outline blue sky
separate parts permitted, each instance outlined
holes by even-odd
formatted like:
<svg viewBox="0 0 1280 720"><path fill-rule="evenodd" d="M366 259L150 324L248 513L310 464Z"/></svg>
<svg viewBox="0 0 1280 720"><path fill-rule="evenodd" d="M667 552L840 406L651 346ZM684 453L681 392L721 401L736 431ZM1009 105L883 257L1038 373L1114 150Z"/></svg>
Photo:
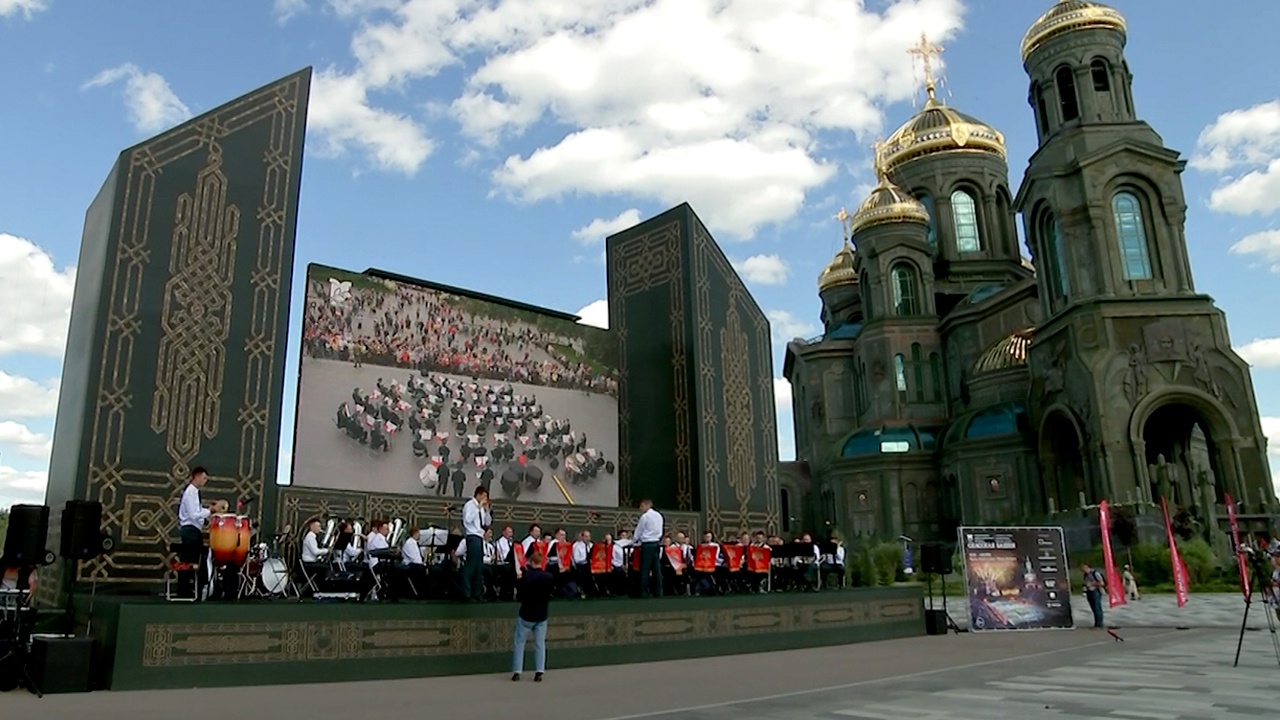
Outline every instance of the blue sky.
<svg viewBox="0 0 1280 720"><path fill-rule="evenodd" d="M839 246L838 208L856 206L871 182L869 145L911 116L920 77L905 49L924 31L944 46L947 102L1002 129L1008 140L1012 183L1018 184L1035 139L1018 42L1050 0L503 0L251 0L93 3L58 0L0 0L0 397L0 504L41 499L83 214L120 149L307 64L316 67L298 229L296 282L309 261L354 268L374 266L600 318L604 295L603 236L688 199L713 231L775 323L775 372L780 374L784 339L817 332L816 276ZM1225 23L1154 0L1116 0L1130 24L1128 52L1138 113L1187 158L1188 238L1197 285L1228 312L1233 342L1250 363L1266 430L1280 451L1280 326L1268 308L1280 305L1280 102L1271 73L1280 2L1239 0ZM779 383L782 458L792 457L788 387ZM291 448L293 382L286 382L284 450Z"/></svg>

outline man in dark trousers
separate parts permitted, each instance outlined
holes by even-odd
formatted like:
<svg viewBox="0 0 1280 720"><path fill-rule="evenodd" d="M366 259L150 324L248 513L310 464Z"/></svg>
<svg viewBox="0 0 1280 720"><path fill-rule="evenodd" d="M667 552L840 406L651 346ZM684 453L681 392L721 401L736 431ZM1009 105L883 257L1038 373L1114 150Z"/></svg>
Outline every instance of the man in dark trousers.
<svg viewBox="0 0 1280 720"><path fill-rule="evenodd" d="M517 579L517 590L520 606L514 630L513 670L512 681L519 681L523 670L525 645L528 638L532 633L534 644L535 668L535 682L541 682L545 671L546 650L545 645L548 614L548 605L554 589L554 580L551 574L538 568L542 565L543 553L539 546L534 543L527 559L527 568L516 567Z"/></svg>
<svg viewBox="0 0 1280 720"><path fill-rule="evenodd" d="M1087 564L1082 564L1081 569L1083 573L1084 594L1093 614L1095 629L1104 627L1103 593L1107 587L1101 573Z"/></svg>
<svg viewBox="0 0 1280 720"><path fill-rule="evenodd" d="M459 462L453 471L451 478L453 486L453 493L455 498L462 498L466 480L466 474L463 468L464 466L462 462Z"/></svg>

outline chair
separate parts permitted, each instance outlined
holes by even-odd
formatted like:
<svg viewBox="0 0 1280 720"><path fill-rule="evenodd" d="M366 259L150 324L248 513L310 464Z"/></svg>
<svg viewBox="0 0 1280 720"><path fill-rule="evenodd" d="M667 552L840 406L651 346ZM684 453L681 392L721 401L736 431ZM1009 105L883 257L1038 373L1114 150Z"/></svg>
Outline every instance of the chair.
<svg viewBox="0 0 1280 720"><path fill-rule="evenodd" d="M170 602L196 602L201 598L202 592L200 566L199 562L193 563L183 562L176 557L183 549L183 543L170 543L169 551L175 557L171 557L164 578L164 598ZM190 572L194 573L193 597L175 597L173 593L172 584L180 572Z"/></svg>

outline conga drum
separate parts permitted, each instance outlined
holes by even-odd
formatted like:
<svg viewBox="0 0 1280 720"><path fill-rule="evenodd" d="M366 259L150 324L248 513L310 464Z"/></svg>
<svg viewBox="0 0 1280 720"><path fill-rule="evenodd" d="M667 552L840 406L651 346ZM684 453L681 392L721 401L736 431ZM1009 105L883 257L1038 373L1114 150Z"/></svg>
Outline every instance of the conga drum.
<svg viewBox="0 0 1280 720"><path fill-rule="evenodd" d="M232 559L232 563L236 566L243 566L250 550L251 534L251 519L247 516L237 516L237 541Z"/></svg>
<svg viewBox="0 0 1280 720"><path fill-rule="evenodd" d="M239 530L237 524L237 516L229 514L215 514L210 517L210 529L209 542L214 564L220 566L229 564L235 556L239 539Z"/></svg>

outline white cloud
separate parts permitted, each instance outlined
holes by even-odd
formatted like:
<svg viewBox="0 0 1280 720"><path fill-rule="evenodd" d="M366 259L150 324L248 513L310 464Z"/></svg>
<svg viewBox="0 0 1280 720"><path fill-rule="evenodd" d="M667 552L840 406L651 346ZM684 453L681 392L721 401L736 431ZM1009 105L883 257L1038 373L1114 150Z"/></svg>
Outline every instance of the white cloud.
<svg viewBox="0 0 1280 720"><path fill-rule="evenodd" d="M164 77L156 73L145 72L130 62L105 70L84 84L83 89L108 86L123 80L125 102L131 122L139 132L152 133L167 129L190 118L192 113L173 91Z"/></svg>
<svg viewBox="0 0 1280 720"><path fill-rule="evenodd" d="M788 343L791 339L808 337L817 331L817 327L785 310L769 310L766 314L771 324L775 340Z"/></svg>
<svg viewBox="0 0 1280 720"><path fill-rule="evenodd" d="M779 448L779 460L793 460L796 455L794 438L792 404L792 390L791 385L785 378L773 378L774 388Z"/></svg>
<svg viewBox="0 0 1280 720"><path fill-rule="evenodd" d="M1256 255L1269 265L1271 272L1280 274L1280 230L1269 230L1250 234L1231 246L1230 253L1240 255Z"/></svg>
<svg viewBox="0 0 1280 720"><path fill-rule="evenodd" d="M606 329L609 327L609 311L607 300L601 299L589 304L578 310L575 314L579 316L581 324L589 325Z"/></svg>
<svg viewBox="0 0 1280 720"><path fill-rule="evenodd" d="M293 18L307 10L307 5L306 0L274 0L273 7L273 14L280 23L284 24Z"/></svg>
<svg viewBox="0 0 1280 720"><path fill-rule="evenodd" d="M42 11L48 8L48 0L0 0L0 17L7 17L16 13L21 13L26 19L30 19L35 13Z"/></svg>
<svg viewBox="0 0 1280 720"><path fill-rule="evenodd" d="M60 381L55 379L42 383L25 377L12 375L0 370L0 417L13 418L30 418L53 417L56 412Z"/></svg>
<svg viewBox="0 0 1280 720"><path fill-rule="evenodd" d="M573 237L583 244L594 244L602 242L609 236L632 227L640 222L640 214L638 209L633 208L624 211L612 218L608 219L597 218L587 225L572 232Z"/></svg>
<svg viewBox="0 0 1280 720"><path fill-rule="evenodd" d="M1192 166L1202 171L1222 173L1232 170L1245 170L1242 175L1223 175L1219 185L1211 194L1209 204L1215 211L1243 215L1256 213L1268 214L1280 209L1280 99L1247 108L1234 110L1224 113L1202 131L1198 139L1196 152L1191 161Z"/></svg>
<svg viewBox="0 0 1280 720"><path fill-rule="evenodd" d="M1208 171L1223 171L1237 166L1266 164L1272 159L1280 156L1280 100L1275 100L1249 108L1234 110L1224 113L1202 131L1197 142L1196 153L1189 163L1197 169Z"/></svg>
<svg viewBox="0 0 1280 720"><path fill-rule="evenodd" d="M749 257L739 263L734 263L734 267L749 281L761 285L784 285L788 280L790 269L788 265L780 255L774 254L762 254Z"/></svg>
<svg viewBox="0 0 1280 720"><path fill-rule="evenodd" d="M31 431L26 425L12 421L0 421L0 448L11 450L22 456L47 462L51 449L51 438L47 435Z"/></svg>
<svg viewBox="0 0 1280 720"><path fill-rule="evenodd" d="M485 146L539 128L531 145L509 156L492 174L496 185L514 198L533 202L576 194L646 198L668 204L690 201L713 229L748 238L762 224L785 220L799 210L807 193L833 177L838 162L824 157L814 137L819 130L849 131L865 137L881 129L881 105L906 99L916 86L907 50L922 30L941 40L960 27L961 0L886 0L873 9L845 0L724 0L714 3L679 0L406 0L390 9L387 0L329 0L339 16L361 20L352 41L353 69L332 72L331 81L350 80L349 103L369 114L387 113L373 106L374 91L393 91L413 102L416 81L461 65L464 90L454 99L427 98L435 106L448 106L467 136ZM371 150L381 146L379 127L330 138L330 148ZM413 119L400 118L425 141L425 133ZM321 121L313 126L324 135L332 129Z"/></svg>
<svg viewBox="0 0 1280 720"><path fill-rule="evenodd" d="M1263 369L1280 368L1280 338L1268 338L1264 339L1256 339L1245 345L1234 350L1247 362L1255 368Z"/></svg>
<svg viewBox="0 0 1280 720"><path fill-rule="evenodd" d="M29 240L0 232L0 278L0 323L0 354L22 352L60 356L65 348L75 277L75 268L58 269L50 256Z"/></svg>
<svg viewBox="0 0 1280 720"><path fill-rule="evenodd" d="M47 480L47 472L40 470L19 470L7 465L0 464L0 508L7 508L14 504L39 504L43 502Z"/></svg>
<svg viewBox="0 0 1280 720"><path fill-rule="evenodd" d="M308 127L317 133L321 152L330 156L337 156L354 149L360 149L369 156L377 169L400 172L409 175L415 174L435 148L420 125L408 116L373 107L368 98L369 85L362 78L328 69L314 74L308 113Z"/></svg>

